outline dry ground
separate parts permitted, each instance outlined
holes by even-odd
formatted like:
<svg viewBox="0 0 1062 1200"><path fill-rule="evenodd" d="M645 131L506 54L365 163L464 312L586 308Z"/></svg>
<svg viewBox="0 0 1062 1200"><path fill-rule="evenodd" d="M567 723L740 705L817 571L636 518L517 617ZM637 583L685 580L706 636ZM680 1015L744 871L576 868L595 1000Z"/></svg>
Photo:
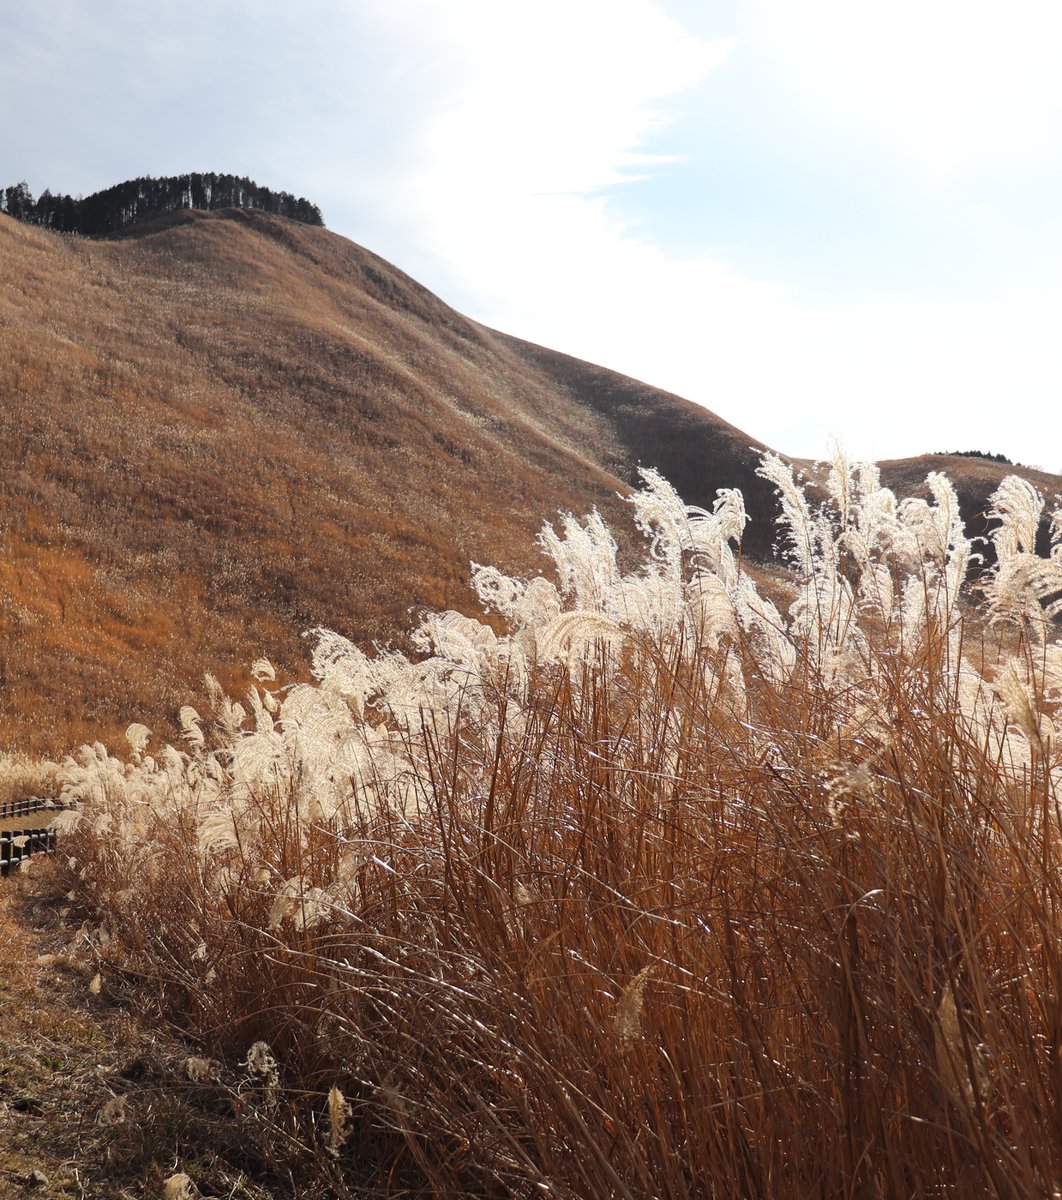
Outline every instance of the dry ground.
<svg viewBox="0 0 1062 1200"><path fill-rule="evenodd" d="M0 978L0 1025L3 1031L3 1052L0 1061L0 1196L38 1195L43 1197L118 1196L122 1192L106 1183L107 1168L104 1129L95 1119L111 1095L131 1051L136 1054L136 1032L122 1015L100 1003L88 990L92 978L83 967L68 964L51 935L30 923L22 884L13 880L0 883L0 943L4 948L4 966Z"/></svg>
<svg viewBox="0 0 1062 1200"><path fill-rule="evenodd" d="M32 881L32 872L48 873L39 858L29 874L0 881L0 945L3 949L0 1000L0 1200L32 1196L45 1200L135 1200L160 1197L166 1177L183 1170L198 1184L203 1195L245 1200L264 1200L291 1194L289 1186L273 1190L252 1182L239 1164L225 1159L226 1149L235 1157L240 1135L212 1098L189 1085L182 1064L193 1049L135 1016L113 995L109 982L94 993L95 960L57 920L57 908ZM261 1178L262 1164L249 1164Z"/></svg>

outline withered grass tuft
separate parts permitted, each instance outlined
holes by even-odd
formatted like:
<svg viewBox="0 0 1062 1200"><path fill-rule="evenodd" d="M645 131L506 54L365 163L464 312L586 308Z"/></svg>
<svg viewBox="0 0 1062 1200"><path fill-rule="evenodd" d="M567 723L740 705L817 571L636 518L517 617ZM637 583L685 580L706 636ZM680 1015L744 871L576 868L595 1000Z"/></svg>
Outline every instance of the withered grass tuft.
<svg viewBox="0 0 1062 1200"><path fill-rule="evenodd" d="M685 508L661 477L648 472L633 512L650 545L639 568L622 573L609 530L595 517L542 535L557 580L518 580L478 567L474 579L494 625L449 613L429 617L411 639L420 654L366 656L343 639L319 630L313 684L280 689L260 661L255 688L239 705L212 685L209 716L183 712L187 749L155 749L135 727L128 764L90 747L65 768L69 815L60 884L95 923L108 986L124 983L229 1063L267 1054L271 1068L246 1101L289 1114L306 1151L344 1187L388 1194L605 1197L1048 1197L1062 1188L1062 885L1055 713L1062 683L1062 655L1044 610L1044 580L1062 568L1021 539L1026 517L999 503L998 569L984 581L997 623L987 624L964 593L970 550L947 479L930 477L930 500L896 502L871 467L835 462L824 507L811 506L777 459L761 469L781 493L798 597L783 616L741 567L742 496L725 492L711 513Z"/></svg>

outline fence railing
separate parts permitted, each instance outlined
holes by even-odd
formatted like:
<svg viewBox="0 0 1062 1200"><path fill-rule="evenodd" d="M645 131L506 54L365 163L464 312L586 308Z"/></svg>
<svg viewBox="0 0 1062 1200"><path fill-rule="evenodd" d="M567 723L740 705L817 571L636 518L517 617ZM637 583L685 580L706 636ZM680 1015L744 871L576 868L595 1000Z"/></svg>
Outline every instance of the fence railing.
<svg viewBox="0 0 1062 1200"><path fill-rule="evenodd" d="M52 829L36 829L32 830L10 830L0 835L0 876L6 876L32 854L54 850L56 845L56 832Z"/></svg>
<svg viewBox="0 0 1062 1200"><path fill-rule="evenodd" d="M5 876L20 865L33 854L54 850L56 843L56 831L46 827L28 828L11 827L12 823L25 819L38 818L33 823L40 826L39 814L47 810L58 810L56 803L50 799L32 797L0 803L0 876Z"/></svg>
<svg viewBox="0 0 1062 1200"><path fill-rule="evenodd" d="M31 815L45 809L56 807L55 802L49 799L36 797L32 797L0 803L0 821L5 821Z"/></svg>

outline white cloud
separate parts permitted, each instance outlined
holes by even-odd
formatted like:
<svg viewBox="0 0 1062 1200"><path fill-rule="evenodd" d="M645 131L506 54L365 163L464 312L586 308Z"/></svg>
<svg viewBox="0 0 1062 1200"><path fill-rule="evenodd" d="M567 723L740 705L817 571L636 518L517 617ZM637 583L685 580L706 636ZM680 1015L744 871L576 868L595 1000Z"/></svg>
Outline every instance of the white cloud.
<svg viewBox="0 0 1062 1200"><path fill-rule="evenodd" d="M791 84L793 96L821 121L861 138L884 143L895 156L929 172L948 172L1025 159L1046 149L1058 152L1052 126L1057 120L1062 92L1057 53L1062 37L1062 10L1055 0L1012 0L1004 6L993 0L838 0L750 0L747 28L774 69Z"/></svg>
<svg viewBox="0 0 1062 1200"><path fill-rule="evenodd" d="M856 308L809 307L776 281L752 279L724 258L671 258L654 242L653 229L624 220L616 186L640 159L666 114L726 58L730 44L695 40L649 3L545 3L532 13L479 0L465 0L441 13L433 3L416 3L418 36L430 40L451 67L446 94L436 95L411 143L416 149L388 186L399 201L407 244L418 244L435 286L471 315L519 336L598 362L697 400L779 450L811 456L824 453L828 436L840 435L855 453L887 458L941 448L982 448L1062 467L1062 433L1053 400L1062 393L1062 370L1051 349L1057 313L1047 304L1018 314L970 305L964 311L907 302Z"/></svg>
<svg viewBox="0 0 1062 1200"><path fill-rule="evenodd" d="M452 64L447 93L435 96L411 142L416 148L390 185L412 239L445 261L449 295L510 332L612 362L619 344L653 343L659 335L645 328L647 310L676 319L675 306L699 291L698 311L731 310L741 295L746 308L763 289L734 277L723 264L671 262L617 212L614 190L646 170L667 170L666 163L645 153L646 141L669 120L669 101L695 86L727 57L731 43L696 39L647 0L547 0L531 8L468 0L441 6L426 1L401 6L403 23L415 12L414 30ZM653 360L634 353L629 362Z"/></svg>
<svg viewBox="0 0 1062 1200"><path fill-rule="evenodd" d="M413 159L396 187L413 238L437 257L439 284L463 310L513 334L598 362L697 400L780 450L815 457L836 433L857 453L885 457L967 445L1062 467L1054 398L1062 393L1062 369L1051 349L1056 313L1049 304L1018 314L970 304L963 312L909 301L847 309L802 304L778 282L751 279L726 259L671 259L654 241L653 229L624 220L621 182L646 149L670 108L679 106L732 48L728 43L699 41L647 2L544 4L530 13L480 0L465 0L440 14L436 4L419 4L419 29L452 65L452 88L424 118ZM855 24L841 0L814 0L806 45L836 16L838 43L804 64L812 72L835 62L834 83L870 111L893 72L910 81L910 93L898 98L913 123L932 80L931 52L950 27L939 14L922 21L924 43L911 49L903 39L914 23L914 0L901 0L900 20L881 60L872 55L882 23ZM969 64L942 73L943 86L955 92L937 111L949 140L974 87ZM858 33L862 50L848 62L840 52ZM996 40L996 60L1006 60L1008 40ZM870 61L877 77L857 86ZM1026 409L1017 422L1006 420L1020 402Z"/></svg>
<svg viewBox="0 0 1062 1200"><path fill-rule="evenodd" d="M402 177L392 199L421 233L422 240L463 248L472 230L481 246L507 237L513 221L533 219L539 201L546 223L557 230L549 215L555 195L585 196L623 182L658 162L642 153L643 142L668 119L661 101L692 86L725 57L729 45L698 40L646 0L543 0L532 7L498 3L493 0L408 0L400 5L375 5L372 10L377 34L402 41L408 54L427 47L437 68L435 93L421 96L423 104L402 153Z"/></svg>

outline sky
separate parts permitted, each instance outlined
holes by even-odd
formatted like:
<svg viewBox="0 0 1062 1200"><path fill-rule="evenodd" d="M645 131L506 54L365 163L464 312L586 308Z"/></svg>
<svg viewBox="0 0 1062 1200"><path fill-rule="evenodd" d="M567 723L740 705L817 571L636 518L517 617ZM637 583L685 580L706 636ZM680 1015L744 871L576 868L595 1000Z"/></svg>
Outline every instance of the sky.
<svg viewBox="0 0 1062 1200"><path fill-rule="evenodd" d="M135 0L0 1L0 186L25 179L31 190L85 194L132 177L215 170L243 175L318 203L330 228L382 255L467 315L504 331L610 367L690 398L782 453L821 459L836 438L852 457L883 459L941 450L979 450L1062 474L1062 5L1055 0L574 0Z"/></svg>

